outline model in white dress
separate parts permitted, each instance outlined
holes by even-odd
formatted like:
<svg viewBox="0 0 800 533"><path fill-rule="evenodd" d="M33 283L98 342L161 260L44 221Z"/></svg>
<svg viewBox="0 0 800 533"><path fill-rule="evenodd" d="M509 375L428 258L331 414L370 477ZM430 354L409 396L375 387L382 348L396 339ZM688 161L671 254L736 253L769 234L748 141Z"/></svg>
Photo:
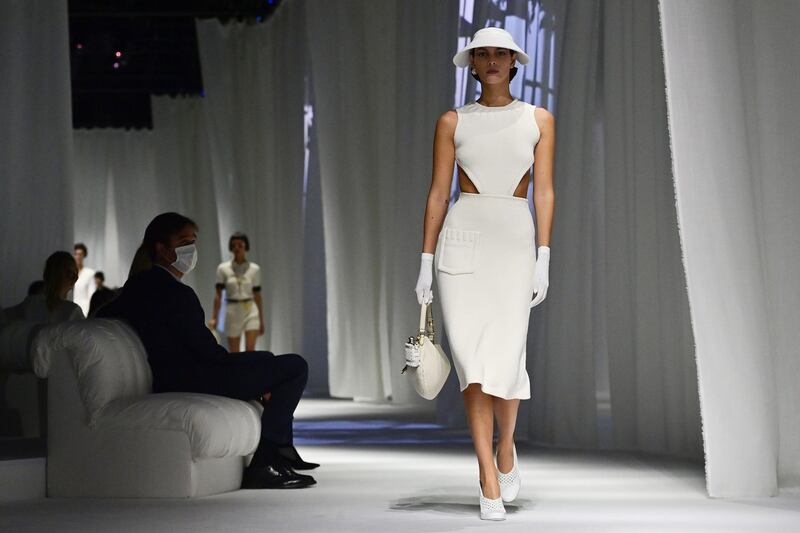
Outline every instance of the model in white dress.
<svg viewBox="0 0 800 533"><path fill-rule="evenodd" d="M485 393L505 399L530 399L530 385L526 367L526 345L536 263L534 226L527 199L514 196L514 191L533 164L534 148L540 136L534 115L534 106L516 99L504 107L487 107L475 102L457 109L458 120L454 136L456 163L478 189L479 194L463 192L447 214L437 242L435 268L445 327L462 392L471 383L479 383Z"/></svg>
<svg viewBox="0 0 800 533"><path fill-rule="evenodd" d="M530 382L526 369L526 344L530 310L545 299L549 282L549 243L554 209L553 168L556 124L550 111L513 99L509 86L520 65L526 65L531 59L507 31L492 26L476 31L471 41L452 58L456 66L466 68L480 84L480 100L442 114L437 122L433 146L433 174L425 214L423 245L415 293L420 304L432 303L434 267L447 335L463 398L479 468L479 500L481 520L505 520L504 502L514 501L521 487L514 436L520 400L531 397ZM456 163L462 192L455 204L448 210L453 168ZM537 162L533 172L536 230L526 196L535 151ZM497 421L497 445L495 454L493 439Z"/></svg>

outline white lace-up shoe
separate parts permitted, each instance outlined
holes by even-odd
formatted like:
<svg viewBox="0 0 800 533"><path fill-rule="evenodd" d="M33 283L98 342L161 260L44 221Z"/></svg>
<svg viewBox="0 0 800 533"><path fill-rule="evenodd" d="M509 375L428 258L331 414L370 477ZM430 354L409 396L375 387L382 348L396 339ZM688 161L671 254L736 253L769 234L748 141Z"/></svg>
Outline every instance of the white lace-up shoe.
<svg viewBox="0 0 800 533"><path fill-rule="evenodd" d="M518 463L516 449L514 444L513 453L514 463L511 471L507 473L503 473L498 469L498 477L501 493L502 502L512 502L518 495L521 485L521 480L518 468Z"/></svg>
<svg viewBox="0 0 800 533"><path fill-rule="evenodd" d="M484 497L480 483L479 484L480 517L483 520L492 520L497 521L506 519L506 512L503 503L502 498L490 499Z"/></svg>

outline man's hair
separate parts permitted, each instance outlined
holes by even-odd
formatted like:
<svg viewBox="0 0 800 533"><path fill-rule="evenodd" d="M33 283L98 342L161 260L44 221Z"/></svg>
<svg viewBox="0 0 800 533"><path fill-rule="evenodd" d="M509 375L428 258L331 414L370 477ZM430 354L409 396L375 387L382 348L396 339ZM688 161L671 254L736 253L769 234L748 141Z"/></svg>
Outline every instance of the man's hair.
<svg viewBox="0 0 800 533"><path fill-rule="evenodd" d="M82 250L84 255L84 258L88 257L88 250L84 243L79 242L79 243L74 244L73 251L78 250Z"/></svg>
<svg viewBox="0 0 800 533"><path fill-rule="evenodd" d="M248 239L247 235L242 232L234 232L229 239L229 251L232 251L233 241L238 240L244 242L246 251L249 251L250 249L249 239Z"/></svg>
<svg viewBox="0 0 800 533"><path fill-rule="evenodd" d="M100 288L99 290L94 292L90 300L90 305L88 317L95 317L98 311L101 307L114 300L119 294L119 290L117 290L106 288Z"/></svg>
<svg viewBox="0 0 800 533"><path fill-rule="evenodd" d="M94 278L98 278L102 281L106 281L105 280L104 272L100 271L98 271L94 273Z"/></svg>
<svg viewBox="0 0 800 533"><path fill-rule="evenodd" d="M161 243L168 246L172 238L187 226L191 226L195 231L199 231L197 224L191 219L183 215L173 212L158 214L148 225L145 232L143 241L136 253L129 274L130 278L143 271L150 269L157 257L156 244Z"/></svg>

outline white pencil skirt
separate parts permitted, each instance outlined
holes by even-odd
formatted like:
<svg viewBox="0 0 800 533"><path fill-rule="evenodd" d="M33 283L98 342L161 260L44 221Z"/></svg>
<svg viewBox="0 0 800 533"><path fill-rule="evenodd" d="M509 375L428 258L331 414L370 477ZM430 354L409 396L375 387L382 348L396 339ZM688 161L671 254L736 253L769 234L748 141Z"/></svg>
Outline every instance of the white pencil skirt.
<svg viewBox="0 0 800 533"><path fill-rule="evenodd" d="M435 256L438 297L442 307L444 324L461 390L473 383L479 383L484 393L506 399L530 399L530 382L526 367L526 350L535 265L535 230L527 199L512 196L469 193L463 193L448 212L438 239Z"/></svg>

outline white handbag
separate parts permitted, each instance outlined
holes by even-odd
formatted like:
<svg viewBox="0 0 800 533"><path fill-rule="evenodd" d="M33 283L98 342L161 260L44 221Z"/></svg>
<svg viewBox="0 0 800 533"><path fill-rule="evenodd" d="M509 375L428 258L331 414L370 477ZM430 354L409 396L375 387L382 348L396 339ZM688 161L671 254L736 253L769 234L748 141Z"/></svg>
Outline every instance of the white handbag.
<svg viewBox="0 0 800 533"><path fill-rule="evenodd" d="M422 304L420 314L419 331L416 337L412 336L405 345L406 365L401 372L408 374L418 394L429 401L437 397L447 378L451 369L451 364L440 345L434 343L434 328L432 312L432 304Z"/></svg>

